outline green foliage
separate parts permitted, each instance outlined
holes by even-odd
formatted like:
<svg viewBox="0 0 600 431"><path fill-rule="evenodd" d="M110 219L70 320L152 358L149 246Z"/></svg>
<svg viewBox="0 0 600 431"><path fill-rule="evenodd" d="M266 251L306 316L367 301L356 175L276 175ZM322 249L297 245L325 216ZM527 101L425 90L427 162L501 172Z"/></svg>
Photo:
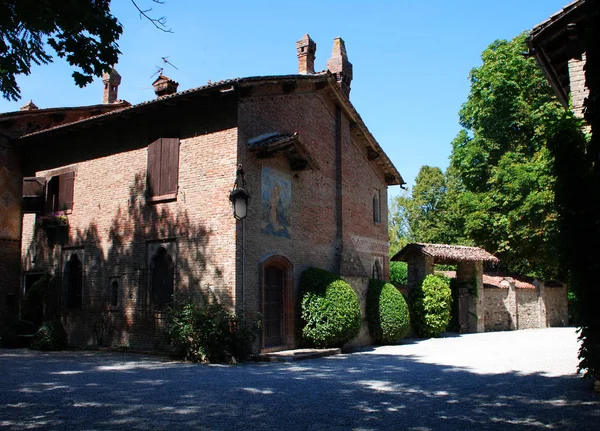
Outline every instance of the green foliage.
<svg viewBox="0 0 600 431"><path fill-rule="evenodd" d="M110 1L79 0L75 2L61 1L37 1L7 0L0 3L0 91L4 98L17 101L20 97L20 91L16 79L17 74L30 75L32 64L40 65L52 62L52 57L47 51L47 46L51 47L59 57L65 58L70 65L80 69L72 74L76 84L82 87L92 82L94 76L99 76L111 66L117 63L119 52L117 42L123 30L117 19L110 12Z"/></svg>
<svg viewBox="0 0 600 431"><path fill-rule="evenodd" d="M252 343L256 340L259 328L259 320L253 321L245 319L232 313L217 303L208 304L204 302L197 303L187 300L174 303L168 314L166 331L178 357L195 362L228 363L234 361L242 361L248 359L252 352Z"/></svg>
<svg viewBox="0 0 600 431"><path fill-rule="evenodd" d="M373 280L370 281L367 296L366 312L371 336L379 343L387 343L400 340L408 334L410 328L410 324L408 307L404 298L400 292L391 284L381 280Z"/></svg>
<svg viewBox="0 0 600 431"><path fill-rule="evenodd" d="M389 264L389 274L390 282L397 286L406 286L408 282L408 266L406 262L391 261Z"/></svg>
<svg viewBox="0 0 600 431"><path fill-rule="evenodd" d="M67 334L60 320L56 318L56 320L47 321L42 324L35 334L31 344L31 348L37 350L47 351L64 350L67 346Z"/></svg>
<svg viewBox="0 0 600 431"><path fill-rule="evenodd" d="M483 64L470 72L471 91L467 101L459 111L460 123L464 128L452 143L451 167L455 172L462 189L455 200L460 208L465 234L476 244L497 255L508 270L542 278L555 277L559 269L558 254L558 221L554 203L555 177L553 171L553 157L547 147L555 132L553 125L565 114L534 59L521 54L527 50L524 33L511 41L495 41L482 54Z"/></svg>
<svg viewBox="0 0 600 431"><path fill-rule="evenodd" d="M303 321L302 334L304 338L318 347L340 346L357 336L360 330L362 320L359 302L357 295L349 284L331 272L316 268L310 268L301 273L300 288L302 293L301 306L301 316Z"/></svg>
<svg viewBox="0 0 600 431"><path fill-rule="evenodd" d="M461 213L461 209L458 204L457 195L460 191L459 184L451 168L445 174L438 167L422 166L415 180L415 185L410 194L406 193L397 197L393 200L389 218L390 222L389 230L391 248L397 243L421 242L432 243L470 244L469 240L463 235L464 227L464 218Z"/></svg>
<svg viewBox="0 0 600 431"><path fill-rule="evenodd" d="M449 324L451 316L452 299L449 278L438 275L428 275L420 286L412 289L409 294L409 300L411 319L413 323L413 328L417 335L424 337L439 337Z"/></svg>
<svg viewBox="0 0 600 431"><path fill-rule="evenodd" d="M37 325L30 321L22 320L17 320L8 324L0 336L1 346L11 348L28 347L31 341L31 336L37 331Z"/></svg>

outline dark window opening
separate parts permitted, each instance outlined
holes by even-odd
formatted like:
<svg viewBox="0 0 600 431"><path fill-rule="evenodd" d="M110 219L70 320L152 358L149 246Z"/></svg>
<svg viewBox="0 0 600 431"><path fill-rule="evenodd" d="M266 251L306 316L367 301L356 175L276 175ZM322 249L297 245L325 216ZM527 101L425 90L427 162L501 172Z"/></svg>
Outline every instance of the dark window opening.
<svg viewBox="0 0 600 431"><path fill-rule="evenodd" d="M152 261L152 279L151 283L152 299L152 303L155 310L163 310L172 302L174 290L174 266L172 258L164 247L159 247Z"/></svg>
<svg viewBox="0 0 600 431"><path fill-rule="evenodd" d="M374 263L373 268L372 278L375 279L381 279L382 273L381 265L378 259L376 259Z"/></svg>
<svg viewBox="0 0 600 431"><path fill-rule="evenodd" d="M73 210L74 181L75 177L75 172L68 172L66 173L51 177L47 184L46 203L46 213L55 213Z"/></svg>
<svg viewBox="0 0 600 431"><path fill-rule="evenodd" d="M374 223L380 223L381 221L381 213L380 202L379 191L376 191L374 195L373 196L373 219Z"/></svg>
<svg viewBox="0 0 600 431"><path fill-rule="evenodd" d="M114 307L118 307L119 289L119 284L117 280L113 280L111 284L111 306Z"/></svg>
<svg viewBox="0 0 600 431"><path fill-rule="evenodd" d="M65 271L66 284L67 304L68 308L82 308L82 289L83 285L82 280L83 277L82 264L79 258L76 254L72 254Z"/></svg>

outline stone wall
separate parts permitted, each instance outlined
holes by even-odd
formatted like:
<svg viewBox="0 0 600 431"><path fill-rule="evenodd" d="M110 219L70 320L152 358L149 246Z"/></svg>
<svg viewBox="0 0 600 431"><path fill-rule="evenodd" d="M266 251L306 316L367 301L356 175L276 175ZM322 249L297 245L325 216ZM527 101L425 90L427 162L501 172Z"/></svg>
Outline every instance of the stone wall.
<svg viewBox="0 0 600 431"><path fill-rule="evenodd" d="M361 330L358 336L348 342L344 347L347 348L351 348L372 345L374 341L370 335L369 330L366 312L366 301L370 279L369 278L353 277L343 277L352 287L358 295L361 310L362 320Z"/></svg>
<svg viewBox="0 0 600 431"><path fill-rule="evenodd" d="M486 287L484 304L485 308L485 331L493 331L564 326L568 324L567 285L552 284L548 287L542 283L537 284L535 289L515 288L514 282L503 281L501 288Z"/></svg>

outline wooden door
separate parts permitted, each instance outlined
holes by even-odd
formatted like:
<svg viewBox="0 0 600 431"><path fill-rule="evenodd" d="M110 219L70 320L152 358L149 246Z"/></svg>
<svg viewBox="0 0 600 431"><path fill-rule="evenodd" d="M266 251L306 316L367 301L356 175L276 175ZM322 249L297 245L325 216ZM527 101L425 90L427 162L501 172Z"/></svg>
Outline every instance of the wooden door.
<svg viewBox="0 0 600 431"><path fill-rule="evenodd" d="M272 266L265 268L264 274L265 278L264 283L264 302L263 306L264 316L264 346L267 347L282 345L284 332L283 327L284 320L283 319L283 301L284 281L285 271L281 268Z"/></svg>

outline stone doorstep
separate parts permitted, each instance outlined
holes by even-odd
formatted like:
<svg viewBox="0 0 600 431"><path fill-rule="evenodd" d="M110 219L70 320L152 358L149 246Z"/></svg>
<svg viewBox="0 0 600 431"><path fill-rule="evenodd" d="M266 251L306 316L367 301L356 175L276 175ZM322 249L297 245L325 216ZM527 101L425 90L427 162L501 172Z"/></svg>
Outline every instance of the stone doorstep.
<svg viewBox="0 0 600 431"><path fill-rule="evenodd" d="M262 362L289 362L301 360L318 358L340 354L342 350L339 348L330 348L326 349L302 349L286 350L277 352L263 353L252 356L254 360Z"/></svg>

